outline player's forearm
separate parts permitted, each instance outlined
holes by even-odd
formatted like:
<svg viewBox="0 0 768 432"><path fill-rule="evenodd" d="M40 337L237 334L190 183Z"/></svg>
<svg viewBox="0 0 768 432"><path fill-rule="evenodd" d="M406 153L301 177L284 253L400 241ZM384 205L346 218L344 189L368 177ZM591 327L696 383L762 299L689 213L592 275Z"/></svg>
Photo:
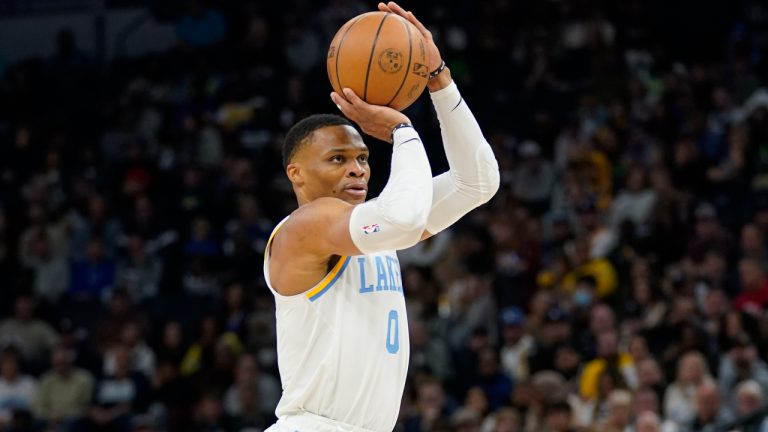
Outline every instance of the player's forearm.
<svg viewBox="0 0 768 432"><path fill-rule="evenodd" d="M419 241L421 234L425 229L432 202L432 181L430 164L420 137L412 127L397 129L394 135L391 169L388 181L378 198L355 207L350 218L350 231L353 242L362 253L371 253L385 250L402 249L412 246Z"/></svg>
<svg viewBox="0 0 768 432"><path fill-rule="evenodd" d="M435 178L433 182L433 203L426 229L433 234L444 229L471 210L491 199L498 189L500 176L497 162L490 146L484 137L478 124L459 92L456 84L452 82L440 90L430 93L439 119L444 147L450 170L446 173Z"/></svg>

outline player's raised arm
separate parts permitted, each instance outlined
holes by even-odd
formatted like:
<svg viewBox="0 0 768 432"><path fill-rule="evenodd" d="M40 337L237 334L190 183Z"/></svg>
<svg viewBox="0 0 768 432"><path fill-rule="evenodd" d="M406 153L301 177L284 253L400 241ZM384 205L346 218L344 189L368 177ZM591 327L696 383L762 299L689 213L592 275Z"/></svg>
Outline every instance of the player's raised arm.
<svg viewBox="0 0 768 432"><path fill-rule="evenodd" d="M421 139L405 115L391 108L369 105L356 96L353 92L347 91L344 98L334 93L332 98L346 116L357 123L367 134L393 143L391 169L387 184L377 199L363 203L367 180L367 149L354 129L348 126L338 132L339 136L326 138L330 144L316 143L314 151L299 155L296 163L288 164L287 171L294 185L302 185L306 170L314 170L312 178L317 178L316 173L324 169L325 164L338 164L340 169L345 171L341 182L333 189L342 193L337 196L327 196L314 199L308 197L281 229L291 234L276 238L278 248L297 250L318 256L341 255L355 255L407 248L418 242L425 227L432 199L431 169ZM313 140L323 140L324 134L317 134ZM328 178L334 178L330 167ZM356 195L362 195L358 201Z"/></svg>
<svg viewBox="0 0 768 432"><path fill-rule="evenodd" d="M433 183L433 197L431 209L423 238L441 231L453 224L468 212L491 199L498 190L500 179L498 164L490 146L484 137L478 124L451 78L449 69L445 65L430 32L410 11L406 11L394 2L379 3L379 10L395 13L410 21L422 34L427 45L430 61L430 77L427 85L440 123L442 139L450 170L434 178Z"/></svg>

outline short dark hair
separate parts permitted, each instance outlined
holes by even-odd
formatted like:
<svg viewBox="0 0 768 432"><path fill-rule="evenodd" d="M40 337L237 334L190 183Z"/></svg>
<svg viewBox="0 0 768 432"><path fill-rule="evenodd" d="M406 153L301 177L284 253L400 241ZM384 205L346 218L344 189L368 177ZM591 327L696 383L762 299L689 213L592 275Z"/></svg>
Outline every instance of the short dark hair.
<svg viewBox="0 0 768 432"><path fill-rule="evenodd" d="M323 127L345 125L354 127L350 121L343 117L333 114L315 114L307 117L294 124L288 131L285 137L282 149L282 154L283 166L286 167L298 149L313 132Z"/></svg>

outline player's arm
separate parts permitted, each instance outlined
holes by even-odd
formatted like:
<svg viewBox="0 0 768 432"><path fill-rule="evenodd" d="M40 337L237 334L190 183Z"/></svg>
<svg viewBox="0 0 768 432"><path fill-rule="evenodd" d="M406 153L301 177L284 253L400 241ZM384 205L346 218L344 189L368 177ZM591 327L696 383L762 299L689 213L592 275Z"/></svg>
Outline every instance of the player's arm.
<svg viewBox="0 0 768 432"><path fill-rule="evenodd" d="M499 188L500 177L497 161L476 120L463 99L442 60L438 49L429 31L410 11L406 11L394 2L379 3L380 10L397 14L411 22L422 34L426 43L430 61L429 69L437 74L428 81L428 88L439 120L444 148L449 165L449 171L434 178L432 204L425 231L421 238L426 238L443 230L453 224L470 211L491 199Z"/></svg>
<svg viewBox="0 0 768 432"><path fill-rule="evenodd" d="M432 175L426 152L418 134L410 124L406 116L390 108L370 105L363 101L350 90L343 99L334 93L332 98L346 116L357 123L367 134L393 143L390 176L379 197L356 206L335 198L322 198L304 205L293 214L283 229L290 231L290 236L279 236L291 239L291 245L319 256L367 254L387 250L397 250L410 247L418 242L425 227L432 200Z"/></svg>
<svg viewBox="0 0 768 432"><path fill-rule="evenodd" d="M444 148L449 165L449 171L433 178L433 200L423 239L441 231L452 225L467 213L490 200L498 190L500 182L498 163L475 118L450 77L450 72L447 68L433 79L440 83L430 83L430 94L439 120ZM443 81L449 83L436 90L434 84L443 85Z"/></svg>

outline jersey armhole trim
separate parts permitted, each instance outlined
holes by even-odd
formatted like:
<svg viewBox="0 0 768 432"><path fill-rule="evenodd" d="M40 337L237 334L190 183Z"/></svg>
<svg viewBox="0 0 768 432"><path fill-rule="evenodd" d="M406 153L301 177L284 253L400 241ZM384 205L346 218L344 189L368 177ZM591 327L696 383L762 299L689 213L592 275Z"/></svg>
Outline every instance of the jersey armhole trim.
<svg viewBox="0 0 768 432"><path fill-rule="evenodd" d="M313 302L318 299L330 289L341 276L346 268L351 258L350 256L342 256L332 269L321 282L311 289L306 294L306 298Z"/></svg>

